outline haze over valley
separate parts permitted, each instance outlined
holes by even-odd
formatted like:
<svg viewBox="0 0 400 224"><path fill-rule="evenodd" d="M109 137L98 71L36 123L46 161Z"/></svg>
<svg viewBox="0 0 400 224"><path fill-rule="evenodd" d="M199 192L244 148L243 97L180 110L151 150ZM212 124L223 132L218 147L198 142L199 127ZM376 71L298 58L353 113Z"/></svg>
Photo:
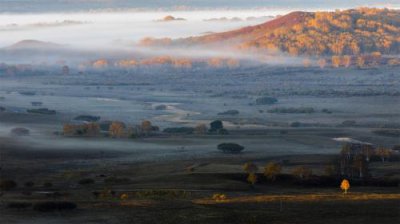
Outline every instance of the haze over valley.
<svg viewBox="0 0 400 224"><path fill-rule="evenodd" d="M397 223L399 219L400 153L400 7L397 1L386 0L326 1L319 0L247 1L180 1L60 0L22 0L0 2L0 223L213 223L217 224L280 223Z"/></svg>

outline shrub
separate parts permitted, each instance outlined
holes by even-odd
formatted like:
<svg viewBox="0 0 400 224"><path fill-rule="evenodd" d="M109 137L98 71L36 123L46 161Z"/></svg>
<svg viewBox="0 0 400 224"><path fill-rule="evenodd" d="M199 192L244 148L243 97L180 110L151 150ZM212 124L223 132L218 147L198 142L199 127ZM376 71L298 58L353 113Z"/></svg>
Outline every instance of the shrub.
<svg viewBox="0 0 400 224"><path fill-rule="evenodd" d="M244 151L244 147L238 144L234 143L222 143L218 145L217 148L222 151L226 153L240 153L243 149Z"/></svg>
<svg viewBox="0 0 400 224"><path fill-rule="evenodd" d="M333 112L331 110L327 109L322 109L321 112L324 113L330 114Z"/></svg>
<svg viewBox="0 0 400 224"><path fill-rule="evenodd" d="M43 104L43 102L38 101L35 101L31 102L31 105L34 106L42 106Z"/></svg>
<svg viewBox="0 0 400 224"><path fill-rule="evenodd" d="M100 120L100 117L99 116L85 115L80 115L76 117L73 119L79 121L92 122L96 122Z"/></svg>
<svg viewBox="0 0 400 224"><path fill-rule="evenodd" d="M215 193L214 195L213 193L212 199L218 202L221 201L223 201L227 199L227 196L225 194Z"/></svg>
<svg viewBox="0 0 400 224"><path fill-rule="evenodd" d="M54 110L50 110L47 108L41 108L37 109L28 109L27 112L29 113L44 114L48 115L52 115L56 114L56 111Z"/></svg>
<svg viewBox="0 0 400 224"><path fill-rule="evenodd" d="M292 122L290 125L290 127L300 127L302 124L299 122Z"/></svg>
<svg viewBox="0 0 400 224"><path fill-rule="evenodd" d="M0 189L4 191L8 191L13 189L17 187L17 183L15 181L11 180L1 180L0 183Z"/></svg>
<svg viewBox="0 0 400 224"><path fill-rule="evenodd" d="M125 194L125 193L121 195L120 198L122 200L127 200L129 198L128 194Z"/></svg>
<svg viewBox="0 0 400 224"><path fill-rule="evenodd" d="M310 107L291 108L286 108L280 107L281 108L276 108L268 110L269 113L313 113L315 112L314 108Z"/></svg>
<svg viewBox="0 0 400 224"><path fill-rule="evenodd" d="M229 110L222 112L218 113L218 115L238 115L239 113L239 111L237 110Z"/></svg>
<svg viewBox="0 0 400 224"><path fill-rule="evenodd" d="M272 97L261 97L256 99L256 104L259 105L269 105L277 103L279 101L276 98Z"/></svg>
<svg viewBox="0 0 400 224"><path fill-rule="evenodd" d="M166 110L167 108L167 106L165 105L157 105L157 107L156 105L154 109L157 110Z"/></svg>
<svg viewBox="0 0 400 224"><path fill-rule="evenodd" d="M80 180L77 182L81 185L95 184L93 183L95 183L94 179L89 178L85 178Z"/></svg>
<svg viewBox="0 0 400 224"><path fill-rule="evenodd" d="M34 203L33 209L37 211L44 212L49 212L65 210L72 210L76 208L77 208L77 206L76 204L72 202L68 202L64 201L65 202L59 201L61 202L39 202L35 204Z"/></svg>

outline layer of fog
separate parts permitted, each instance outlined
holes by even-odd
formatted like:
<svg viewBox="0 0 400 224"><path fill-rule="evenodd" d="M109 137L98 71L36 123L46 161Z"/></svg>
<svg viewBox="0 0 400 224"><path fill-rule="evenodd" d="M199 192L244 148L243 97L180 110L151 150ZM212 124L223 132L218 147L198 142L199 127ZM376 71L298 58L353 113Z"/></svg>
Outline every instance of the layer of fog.
<svg viewBox="0 0 400 224"><path fill-rule="evenodd" d="M247 11L229 10L227 11L142 11L111 13L70 13L48 14L0 14L0 47L5 47L23 39L32 39L70 45L80 47L88 47L99 48L107 46L113 46L120 42L138 41L145 37L153 37L158 38L162 37L177 38L199 35L208 32L220 32L260 23L265 21L265 16L274 16L288 12L286 11ZM241 20L224 22L218 21L204 21L211 19L221 17L232 18L237 17ZM157 21L169 15L179 18L183 18L186 20L163 22ZM63 25L63 21L74 21L74 23L67 23ZM246 19L250 17L254 17L257 19ZM58 27L53 25L58 23Z"/></svg>
<svg viewBox="0 0 400 224"><path fill-rule="evenodd" d="M211 11L148 11L102 12L43 14L0 14L0 47L6 47L22 40L36 40L64 45L62 49L55 49L39 51L30 51L0 52L0 62L6 63L41 64L53 64L62 61L71 66L104 58L114 60L137 59L141 57L167 55L174 57L199 58L219 57L232 58L240 60L265 61L272 63L284 62L283 58L279 55L263 58L254 55L240 53L233 51L223 51L219 49L189 48L156 48L142 47L135 45L142 39L147 37L176 39L186 37L203 35L207 33L228 31L247 26L259 24L267 21L278 15L287 13L287 11L276 10L272 11L254 10L215 10ZM164 17L169 15L183 20L162 21Z"/></svg>

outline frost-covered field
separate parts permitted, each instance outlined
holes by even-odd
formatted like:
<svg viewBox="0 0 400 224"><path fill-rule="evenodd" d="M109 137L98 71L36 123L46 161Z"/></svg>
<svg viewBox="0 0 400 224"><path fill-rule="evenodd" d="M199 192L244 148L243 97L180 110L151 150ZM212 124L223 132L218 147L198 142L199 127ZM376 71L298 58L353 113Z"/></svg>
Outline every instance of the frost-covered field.
<svg viewBox="0 0 400 224"><path fill-rule="evenodd" d="M43 101L43 107L56 110L62 114L78 115L83 114L97 115L107 120L120 120L130 123L170 114L176 114L173 121L158 121L163 127L185 123L193 124L200 120L210 120L221 118L239 123L269 125L271 121L288 123L296 121L332 125L340 124L344 120L355 120L364 125L371 125L375 123L400 123L400 110L398 106L400 93L400 79L396 75L397 68L385 68L381 70L368 70L346 69L341 70L263 67L262 68L238 71L168 72L162 75L158 72L142 74L138 73L120 74L114 72L98 74L65 76L38 76L19 78L2 78L0 94L6 98L0 103L17 112L31 107L31 101ZM267 113L267 110L282 107L313 107L316 113L306 114L289 114ZM264 96L270 96L278 98L278 103L271 105L255 105L255 99ZM217 116L220 111L239 110L238 116ZM154 106L160 104L171 105L165 111L155 110ZM28 96L18 93L22 91L34 92L35 96ZM333 113L321 113L324 108Z"/></svg>
<svg viewBox="0 0 400 224"><path fill-rule="evenodd" d="M247 146L252 153L264 155L307 153L335 153L339 145L330 139L334 137L353 137L365 140L396 144L396 138L381 137L372 135L370 130L381 127L398 127L400 123L400 83L395 68L383 68L379 70L335 69L316 69L264 67L262 68L233 71L173 72L160 74L155 71L151 73L113 74L115 73L65 76L53 75L12 78L2 76L0 84L0 96L5 97L0 103L7 111L0 113L1 136L8 136L10 128L21 126L31 128L33 138L24 139L30 144L50 148L78 148L84 146L89 149L109 149L121 151L137 152L135 159L146 158L159 158L178 157L190 158L200 155L214 156L215 146L222 141L237 141ZM136 141L130 140L102 140L100 145L97 140L69 139L53 135L53 131L62 131L62 124L69 122L76 116L84 114L100 116L102 120L119 120L131 125L137 124L146 119L151 121L162 129L169 127L192 126L218 119L223 120L227 128L237 134L226 136L201 138L193 137L174 139ZM262 134L254 138L239 133L248 130L273 130L275 129L296 130L296 135L287 137L277 135L278 131L272 131L271 135ZM37 100L43 103L42 107L56 110L58 115L34 115L25 113L26 109L34 108L30 103ZM292 114L269 113L268 110L281 107L290 108L312 107L316 112L308 114L290 113ZM255 100L262 96L272 96L278 98L278 103L271 105L255 105ZM351 120L357 122L354 127L341 127L342 121ZM228 110L239 110L239 115L217 115ZM289 126L294 122L302 122L303 128L293 128ZM167 105L167 110L156 110L155 106L162 104ZM23 91L33 92L33 96L21 95ZM331 113L323 113L322 109L327 109ZM266 151L265 145L270 145Z"/></svg>

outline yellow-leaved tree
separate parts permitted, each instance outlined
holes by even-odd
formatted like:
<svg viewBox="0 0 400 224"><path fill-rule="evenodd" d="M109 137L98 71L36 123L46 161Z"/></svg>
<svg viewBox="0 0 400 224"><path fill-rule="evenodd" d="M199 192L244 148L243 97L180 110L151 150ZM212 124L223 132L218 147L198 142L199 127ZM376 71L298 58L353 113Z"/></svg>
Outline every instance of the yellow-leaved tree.
<svg viewBox="0 0 400 224"><path fill-rule="evenodd" d="M282 169L281 165L278 163L271 162L267 164L264 169L264 174L269 180L274 181L275 181L277 175L279 175Z"/></svg>
<svg viewBox="0 0 400 224"><path fill-rule="evenodd" d="M348 180L347 179L343 179L341 183L340 187L344 192L344 194L347 194L348 189L350 188L350 184Z"/></svg>
<svg viewBox="0 0 400 224"><path fill-rule="evenodd" d="M249 173L248 178L247 176L247 181L252 185L250 186L254 186L257 181L257 175L254 173Z"/></svg>

